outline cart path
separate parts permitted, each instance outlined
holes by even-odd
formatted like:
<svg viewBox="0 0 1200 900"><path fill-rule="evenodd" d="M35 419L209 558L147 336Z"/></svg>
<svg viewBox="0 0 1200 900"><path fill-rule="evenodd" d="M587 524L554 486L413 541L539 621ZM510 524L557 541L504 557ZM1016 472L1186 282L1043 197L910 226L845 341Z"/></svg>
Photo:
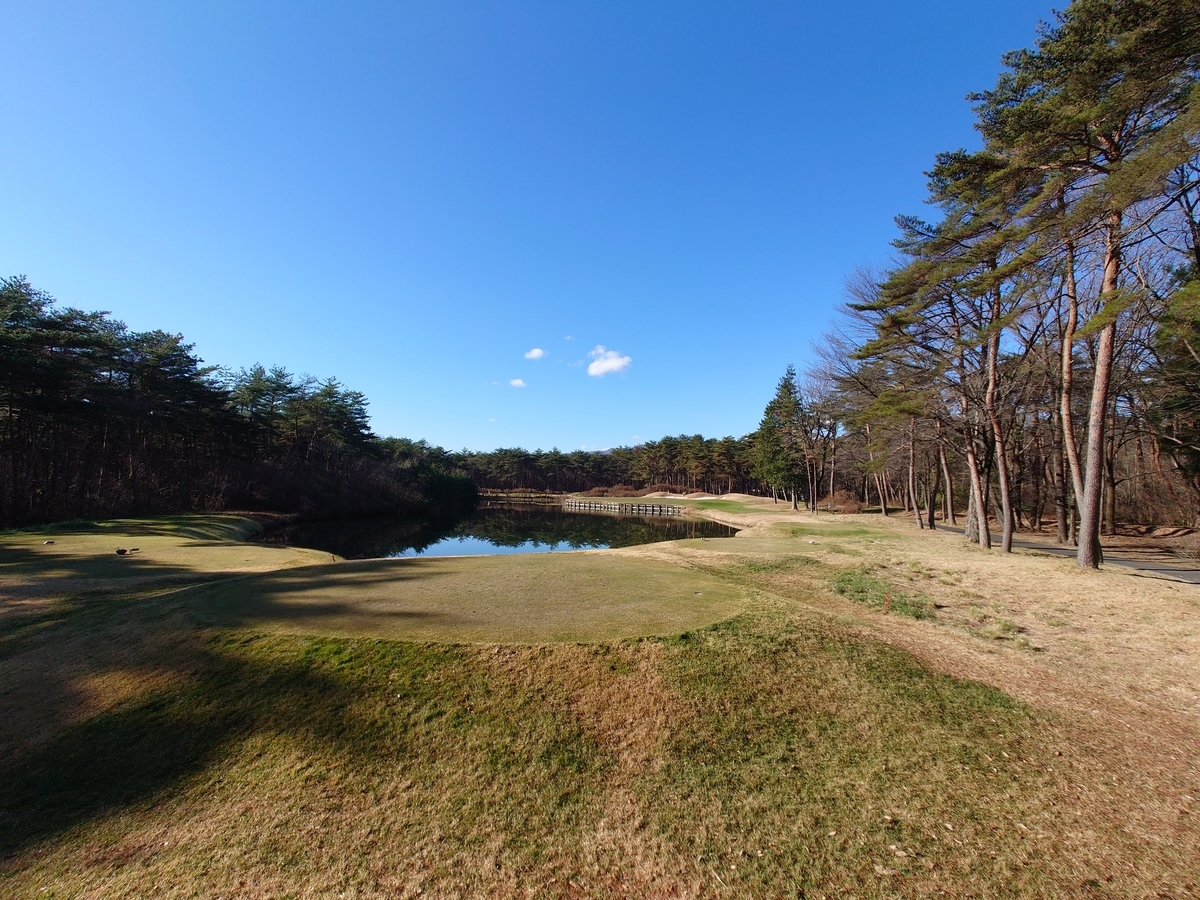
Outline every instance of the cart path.
<svg viewBox="0 0 1200 900"><path fill-rule="evenodd" d="M1104 547L1102 564L1118 566L1200 586L1200 565L1183 560L1168 550L1154 547L1134 548ZM1014 536L1012 546L1059 556L1074 557L1077 550L1073 547L1022 537ZM939 524L937 529L963 534L964 528Z"/></svg>

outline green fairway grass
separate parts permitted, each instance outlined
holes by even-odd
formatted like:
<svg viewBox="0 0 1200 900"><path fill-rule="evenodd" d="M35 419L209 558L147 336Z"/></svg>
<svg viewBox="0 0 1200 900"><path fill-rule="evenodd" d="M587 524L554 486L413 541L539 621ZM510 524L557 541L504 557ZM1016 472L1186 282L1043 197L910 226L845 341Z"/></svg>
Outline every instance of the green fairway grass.
<svg viewBox="0 0 1200 900"><path fill-rule="evenodd" d="M677 497L657 498L600 497L586 499L604 502L635 504L642 502L649 504L661 504L671 506L680 506L697 510L707 510L740 514L758 513L759 514L773 512L771 505L753 506L742 501L715 498L711 499L693 499ZM780 512L790 508L781 503L778 506Z"/></svg>
<svg viewBox="0 0 1200 900"><path fill-rule="evenodd" d="M262 529L255 521L239 516L193 516L116 520L99 523L73 522L33 531L10 532L0 535L0 577L10 583L35 582L46 590L60 585L69 590L109 590L121 583L171 578L175 580L284 567L330 559L328 555L312 550L247 543L246 539ZM118 548L133 552L117 555Z"/></svg>
<svg viewBox="0 0 1200 900"><path fill-rule="evenodd" d="M214 585L197 594L195 609L208 622L279 632L417 640L535 642L609 640L676 633L724 619L739 610L743 595L737 588L712 577L670 563L603 552L356 561L260 574Z"/></svg>
<svg viewBox="0 0 1200 900"><path fill-rule="evenodd" d="M801 523L780 523L774 527L790 537L801 538L871 538L876 540L887 539L892 536L886 530L859 523L849 524L838 521L834 516L824 521L818 520Z"/></svg>

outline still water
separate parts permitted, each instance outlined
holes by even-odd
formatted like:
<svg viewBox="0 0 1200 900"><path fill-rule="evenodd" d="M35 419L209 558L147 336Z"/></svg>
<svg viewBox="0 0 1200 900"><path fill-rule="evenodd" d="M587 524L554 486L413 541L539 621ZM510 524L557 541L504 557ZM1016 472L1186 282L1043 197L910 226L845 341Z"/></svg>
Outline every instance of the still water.
<svg viewBox="0 0 1200 900"><path fill-rule="evenodd" d="M296 524L272 533L264 540L325 551L350 559L390 557L484 555L562 551L589 548L614 548L692 537L716 538L734 536L736 529L706 520L678 517L614 515L565 511L557 506L484 505L466 519L437 522L387 517Z"/></svg>

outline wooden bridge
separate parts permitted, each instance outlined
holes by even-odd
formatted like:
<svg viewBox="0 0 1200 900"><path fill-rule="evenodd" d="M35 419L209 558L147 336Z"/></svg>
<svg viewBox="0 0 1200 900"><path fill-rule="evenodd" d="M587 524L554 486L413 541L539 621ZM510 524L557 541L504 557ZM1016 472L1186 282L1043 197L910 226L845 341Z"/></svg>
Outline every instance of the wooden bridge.
<svg viewBox="0 0 1200 900"><path fill-rule="evenodd" d="M479 494L479 500L488 502L511 503L533 505L557 505L561 502L564 495L560 493L514 490L516 491L507 491L491 489L480 489Z"/></svg>
<svg viewBox="0 0 1200 900"><path fill-rule="evenodd" d="M564 499L563 508L567 510L578 511L587 511L647 515L674 516L682 516L686 510L682 507L661 504L609 501L601 501L582 499Z"/></svg>

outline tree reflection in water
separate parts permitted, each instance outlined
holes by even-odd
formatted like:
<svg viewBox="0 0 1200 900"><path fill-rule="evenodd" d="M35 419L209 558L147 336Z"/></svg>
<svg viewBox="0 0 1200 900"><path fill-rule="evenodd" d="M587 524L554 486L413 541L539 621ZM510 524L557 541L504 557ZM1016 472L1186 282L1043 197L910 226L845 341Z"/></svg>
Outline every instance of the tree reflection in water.
<svg viewBox="0 0 1200 900"><path fill-rule="evenodd" d="M642 516L568 512L557 506L526 506L505 504L483 506L470 516L459 520L423 520L389 517L301 523L271 532L262 540L322 550L351 560L421 554L429 551L451 553L470 540L469 549L456 550L460 553L521 552L629 546L685 538L732 537L737 530L708 520L680 517Z"/></svg>

